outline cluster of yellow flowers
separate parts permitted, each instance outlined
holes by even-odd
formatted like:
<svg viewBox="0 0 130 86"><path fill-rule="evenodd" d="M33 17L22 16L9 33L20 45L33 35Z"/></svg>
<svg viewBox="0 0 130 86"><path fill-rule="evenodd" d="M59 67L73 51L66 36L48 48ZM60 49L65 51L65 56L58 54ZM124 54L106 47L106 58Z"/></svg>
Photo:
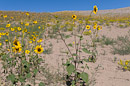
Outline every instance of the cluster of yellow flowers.
<svg viewBox="0 0 130 86"><path fill-rule="evenodd" d="M5 32L0 32L0 38L3 34L3 36L6 35L8 36L9 34L9 32L3 33Z"/></svg>
<svg viewBox="0 0 130 86"><path fill-rule="evenodd" d="M13 46L15 47L12 47L13 51L13 52L17 53L17 52L21 53L20 52L22 49L20 42L15 38L14 42L13 40Z"/></svg>
<svg viewBox="0 0 130 86"><path fill-rule="evenodd" d="M118 63L123 69L128 70L130 71L130 60L122 61L121 59L119 63L118 61Z"/></svg>

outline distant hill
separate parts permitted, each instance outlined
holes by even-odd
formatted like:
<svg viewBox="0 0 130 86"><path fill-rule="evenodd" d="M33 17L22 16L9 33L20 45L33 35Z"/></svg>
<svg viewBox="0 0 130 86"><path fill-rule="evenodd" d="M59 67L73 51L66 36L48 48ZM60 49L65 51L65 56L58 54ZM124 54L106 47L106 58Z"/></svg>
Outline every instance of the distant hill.
<svg viewBox="0 0 130 86"><path fill-rule="evenodd" d="M58 17L62 17L62 18L66 17L66 19L69 15L69 19L71 15L72 16L74 14L82 16L81 17L85 16L85 17L89 15L91 11L60 11L58 12L54 12L50 13L46 12L42 13L29 12L30 15L32 20L35 19L33 20L37 19L41 19L41 20L45 18L49 18L49 19L54 17L54 15L58 15ZM127 7L123 8L116 9L106 10L98 10L97 14L96 15L93 13L92 12L92 17L94 15L95 16L99 16L99 18L103 16L111 17L115 17L119 18L121 16L122 17L126 17L127 19L128 15L130 18L130 7ZM17 20L24 19L26 17L25 13L27 12L15 11L0 11L0 16L4 15L8 15L9 17L13 17L17 19Z"/></svg>
<svg viewBox="0 0 130 86"><path fill-rule="evenodd" d="M97 14L95 15L97 16L101 15L108 16L126 16L130 15L130 7L127 7L123 8L116 9L106 10L98 10ZM80 15L85 15L83 16L89 15L91 11L62 11L58 12L51 13L53 14L61 14L59 15L64 14L69 14L70 13ZM93 13L92 15L94 15Z"/></svg>

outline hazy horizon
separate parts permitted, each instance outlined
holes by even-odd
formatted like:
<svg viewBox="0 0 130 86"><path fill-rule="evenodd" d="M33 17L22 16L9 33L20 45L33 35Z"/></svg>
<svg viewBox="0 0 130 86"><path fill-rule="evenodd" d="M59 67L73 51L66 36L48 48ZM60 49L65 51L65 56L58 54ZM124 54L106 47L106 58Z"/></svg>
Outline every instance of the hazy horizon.
<svg viewBox="0 0 130 86"><path fill-rule="evenodd" d="M35 12L39 13L44 12L52 12L67 11L85 11L92 10L94 5L97 5L98 9L101 10L108 10L121 8L130 7L130 1L128 0L122 1L124 0L110 0L108 1L104 0L100 1L102 0L81 0L83 1L75 0L70 0L72 1L68 0L64 1L58 0L36 0L38 1L32 0L11 0L13 1L9 0L1 0L0 10L3 11L22 11Z"/></svg>

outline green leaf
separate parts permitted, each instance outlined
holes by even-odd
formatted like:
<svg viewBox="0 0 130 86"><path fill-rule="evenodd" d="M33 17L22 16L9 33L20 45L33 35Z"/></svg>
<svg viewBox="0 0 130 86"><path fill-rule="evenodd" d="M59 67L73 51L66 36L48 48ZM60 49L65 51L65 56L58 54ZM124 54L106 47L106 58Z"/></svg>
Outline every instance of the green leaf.
<svg viewBox="0 0 130 86"><path fill-rule="evenodd" d="M12 58L8 58L8 61L12 61L13 59Z"/></svg>
<svg viewBox="0 0 130 86"><path fill-rule="evenodd" d="M83 71L80 75L80 76L83 80L84 82L88 83L88 74L84 72Z"/></svg>
<svg viewBox="0 0 130 86"><path fill-rule="evenodd" d="M73 71L74 73L75 67L73 64L69 64L71 65L67 66L67 70L69 76L70 75L72 74Z"/></svg>
<svg viewBox="0 0 130 86"><path fill-rule="evenodd" d="M90 61L87 59L83 59L83 61L88 62Z"/></svg>
<svg viewBox="0 0 130 86"><path fill-rule="evenodd" d="M11 81L13 84L15 81L15 75L13 74L9 74L11 75L7 76L7 79Z"/></svg>
<svg viewBox="0 0 130 86"><path fill-rule="evenodd" d="M20 83L21 82L25 82L25 77L21 76L19 78Z"/></svg>
<svg viewBox="0 0 130 86"><path fill-rule="evenodd" d="M72 86L75 86L75 81L73 80L72 82Z"/></svg>
<svg viewBox="0 0 130 86"><path fill-rule="evenodd" d="M70 60L74 60L74 58L72 57L70 58L68 59Z"/></svg>
<svg viewBox="0 0 130 86"><path fill-rule="evenodd" d="M65 38L67 38L72 37L70 35L66 35Z"/></svg>
<svg viewBox="0 0 130 86"><path fill-rule="evenodd" d="M78 56L78 55L74 53L73 56Z"/></svg>
<svg viewBox="0 0 130 86"><path fill-rule="evenodd" d="M38 63L42 62L44 60L42 58L38 58Z"/></svg>
<svg viewBox="0 0 130 86"><path fill-rule="evenodd" d="M25 85L28 86L32 86L29 84Z"/></svg>
<svg viewBox="0 0 130 86"><path fill-rule="evenodd" d="M40 81L39 86L45 86L45 85L42 81L41 83Z"/></svg>
<svg viewBox="0 0 130 86"><path fill-rule="evenodd" d="M86 64L87 69L89 69L89 66Z"/></svg>
<svg viewBox="0 0 130 86"><path fill-rule="evenodd" d="M86 53L91 54L91 52L85 48L81 49Z"/></svg>
<svg viewBox="0 0 130 86"><path fill-rule="evenodd" d="M72 46L71 42L70 44L67 45L71 47L72 47Z"/></svg>
<svg viewBox="0 0 130 86"><path fill-rule="evenodd" d="M38 71L38 69L34 69L33 73L34 71L34 75L36 75Z"/></svg>
<svg viewBox="0 0 130 86"><path fill-rule="evenodd" d="M68 61L64 64L62 65L66 66L70 64L70 62Z"/></svg>
<svg viewBox="0 0 130 86"><path fill-rule="evenodd" d="M28 73L26 76L26 78L30 78L31 77L31 73Z"/></svg>

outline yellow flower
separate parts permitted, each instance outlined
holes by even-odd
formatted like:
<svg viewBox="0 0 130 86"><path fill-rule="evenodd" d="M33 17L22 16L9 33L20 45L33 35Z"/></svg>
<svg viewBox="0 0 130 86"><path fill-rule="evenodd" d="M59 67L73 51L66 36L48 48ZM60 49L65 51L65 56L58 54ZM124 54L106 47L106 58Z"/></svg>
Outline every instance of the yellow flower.
<svg viewBox="0 0 130 86"><path fill-rule="evenodd" d="M29 26L29 23L26 23L25 26Z"/></svg>
<svg viewBox="0 0 130 86"><path fill-rule="evenodd" d="M86 25L86 29L90 29L90 26L88 25Z"/></svg>
<svg viewBox="0 0 130 86"><path fill-rule="evenodd" d="M18 51L20 54L21 49L22 50L21 46L14 46L16 47L11 47L13 48L13 52L17 53Z"/></svg>
<svg viewBox="0 0 130 86"><path fill-rule="evenodd" d="M9 32L6 32L7 37L9 34Z"/></svg>
<svg viewBox="0 0 130 86"><path fill-rule="evenodd" d="M40 27L39 25L38 29L42 28Z"/></svg>
<svg viewBox="0 0 130 86"><path fill-rule="evenodd" d="M94 24L93 29L96 29L96 25L95 26Z"/></svg>
<svg viewBox="0 0 130 86"><path fill-rule="evenodd" d="M23 23L24 22L21 22L21 26Z"/></svg>
<svg viewBox="0 0 130 86"><path fill-rule="evenodd" d="M94 26L97 26L97 23L95 21Z"/></svg>
<svg viewBox="0 0 130 86"><path fill-rule="evenodd" d="M120 61L120 65L123 65L123 63L121 59Z"/></svg>
<svg viewBox="0 0 130 86"><path fill-rule="evenodd" d="M75 44L75 42L72 43Z"/></svg>
<svg viewBox="0 0 130 86"><path fill-rule="evenodd" d="M97 29L97 30L101 30L101 28L98 24Z"/></svg>
<svg viewBox="0 0 130 86"><path fill-rule="evenodd" d="M3 43L0 43L0 47L2 44Z"/></svg>
<svg viewBox="0 0 130 86"><path fill-rule="evenodd" d="M2 16L5 18L8 16L6 15Z"/></svg>
<svg viewBox="0 0 130 86"><path fill-rule="evenodd" d="M29 12L27 12L26 15L29 16Z"/></svg>
<svg viewBox="0 0 130 86"><path fill-rule="evenodd" d="M26 50L25 53L29 54L31 52L28 50Z"/></svg>
<svg viewBox="0 0 130 86"><path fill-rule="evenodd" d="M10 51L10 49L7 49L7 51Z"/></svg>
<svg viewBox="0 0 130 86"><path fill-rule="evenodd" d="M91 33L91 30L89 30L89 33Z"/></svg>
<svg viewBox="0 0 130 86"><path fill-rule="evenodd" d="M42 39L40 39L36 41L39 43L42 42Z"/></svg>
<svg viewBox="0 0 130 86"><path fill-rule="evenodd" d="M14 19L14 17L9 17L12 19Z"/></svg>
<svg viewBox="0 0 130 86"><path fill-rule="evenodd" d="M12 28L11 27L11 31L14 31L16 29Z"/></svg>
<svg viewBox="0 0 130 86"><path fill-rule="evenodd" d="M35 35L33 38L33 41L37 40L36 39Z"/></svg>
<svg viewBox="0 0 130 86"><path fill-rule="evenodd" d="M5 41L6 42L8 42L7 38Z"/></svg>
<svg viewBox="0 0 130 86"><path fill-rule="evenodd" d="M10 27L11 25L12 24L7 24L6 27Z"/></svg>
<svg viewBox="0 0 130 86"><path fill-rule="evenodd" d="M32 42L33 41L29 41L30 45Z"/></svg>
<svg viewBox="0 0 130 86"><path fill-rule="evenodd" d="M127 69L127 66L125 66L124 69Z"/></svg>
<svg viewBox="0 0 130 86"><path fill-rule="evenodd" d="M26 32L29 34L30 34L30 32Z"/></svg>
<svg viewBox="0 0 130 86"><path fill-rule="evenodd" d="M74 20L78 17L76 15L72 15L72 17Z"/></svg>
<svg viewBox="0 0 130 86"><path fill-rule="evenodd" d="M7 34L2 32L2 35L6 35Z"/></svg>
<svg viewBox="0 0 130 86"><path fill-rule="evenodd" d="M35 51L35 53L39 54L43 52L43 47L42 49L41 45L37 45L34 51Z"/></svg>
<svg viewBox="0 0 130 86"><path fill-rule="evenodd" d="M125 65L128 65L129 61L127 59L125 62Z"/></svg>
<svg viewBox="0 0 130 86"><path fill-rule="evenodd" d="M21 28L20 27L17 28L20 32Z"/></svg>
<svg viewBox="0 0 130 86"><path fill-rule="evenodd" d="M16 46L21 46L20 42L15 38L14 42L13 40L13 45Z"/></svg>
<svg viewBox="0 0 130 86"><path fill-rule="evenodd" d="M95 5L93 8L93 13L96 14L98 10L97 6Z"/></svg>
<svg viewBox="0 0 130 86"><path fill-rule="evenodd" d="M33 21L33 24L37 24L37 21Z"/></svg>
<svg viewBox="0 0 130 86"><path fill-rule="evenodd" d="M27 32L27 31L26 27L23 31L23 32Z"/></svg>

